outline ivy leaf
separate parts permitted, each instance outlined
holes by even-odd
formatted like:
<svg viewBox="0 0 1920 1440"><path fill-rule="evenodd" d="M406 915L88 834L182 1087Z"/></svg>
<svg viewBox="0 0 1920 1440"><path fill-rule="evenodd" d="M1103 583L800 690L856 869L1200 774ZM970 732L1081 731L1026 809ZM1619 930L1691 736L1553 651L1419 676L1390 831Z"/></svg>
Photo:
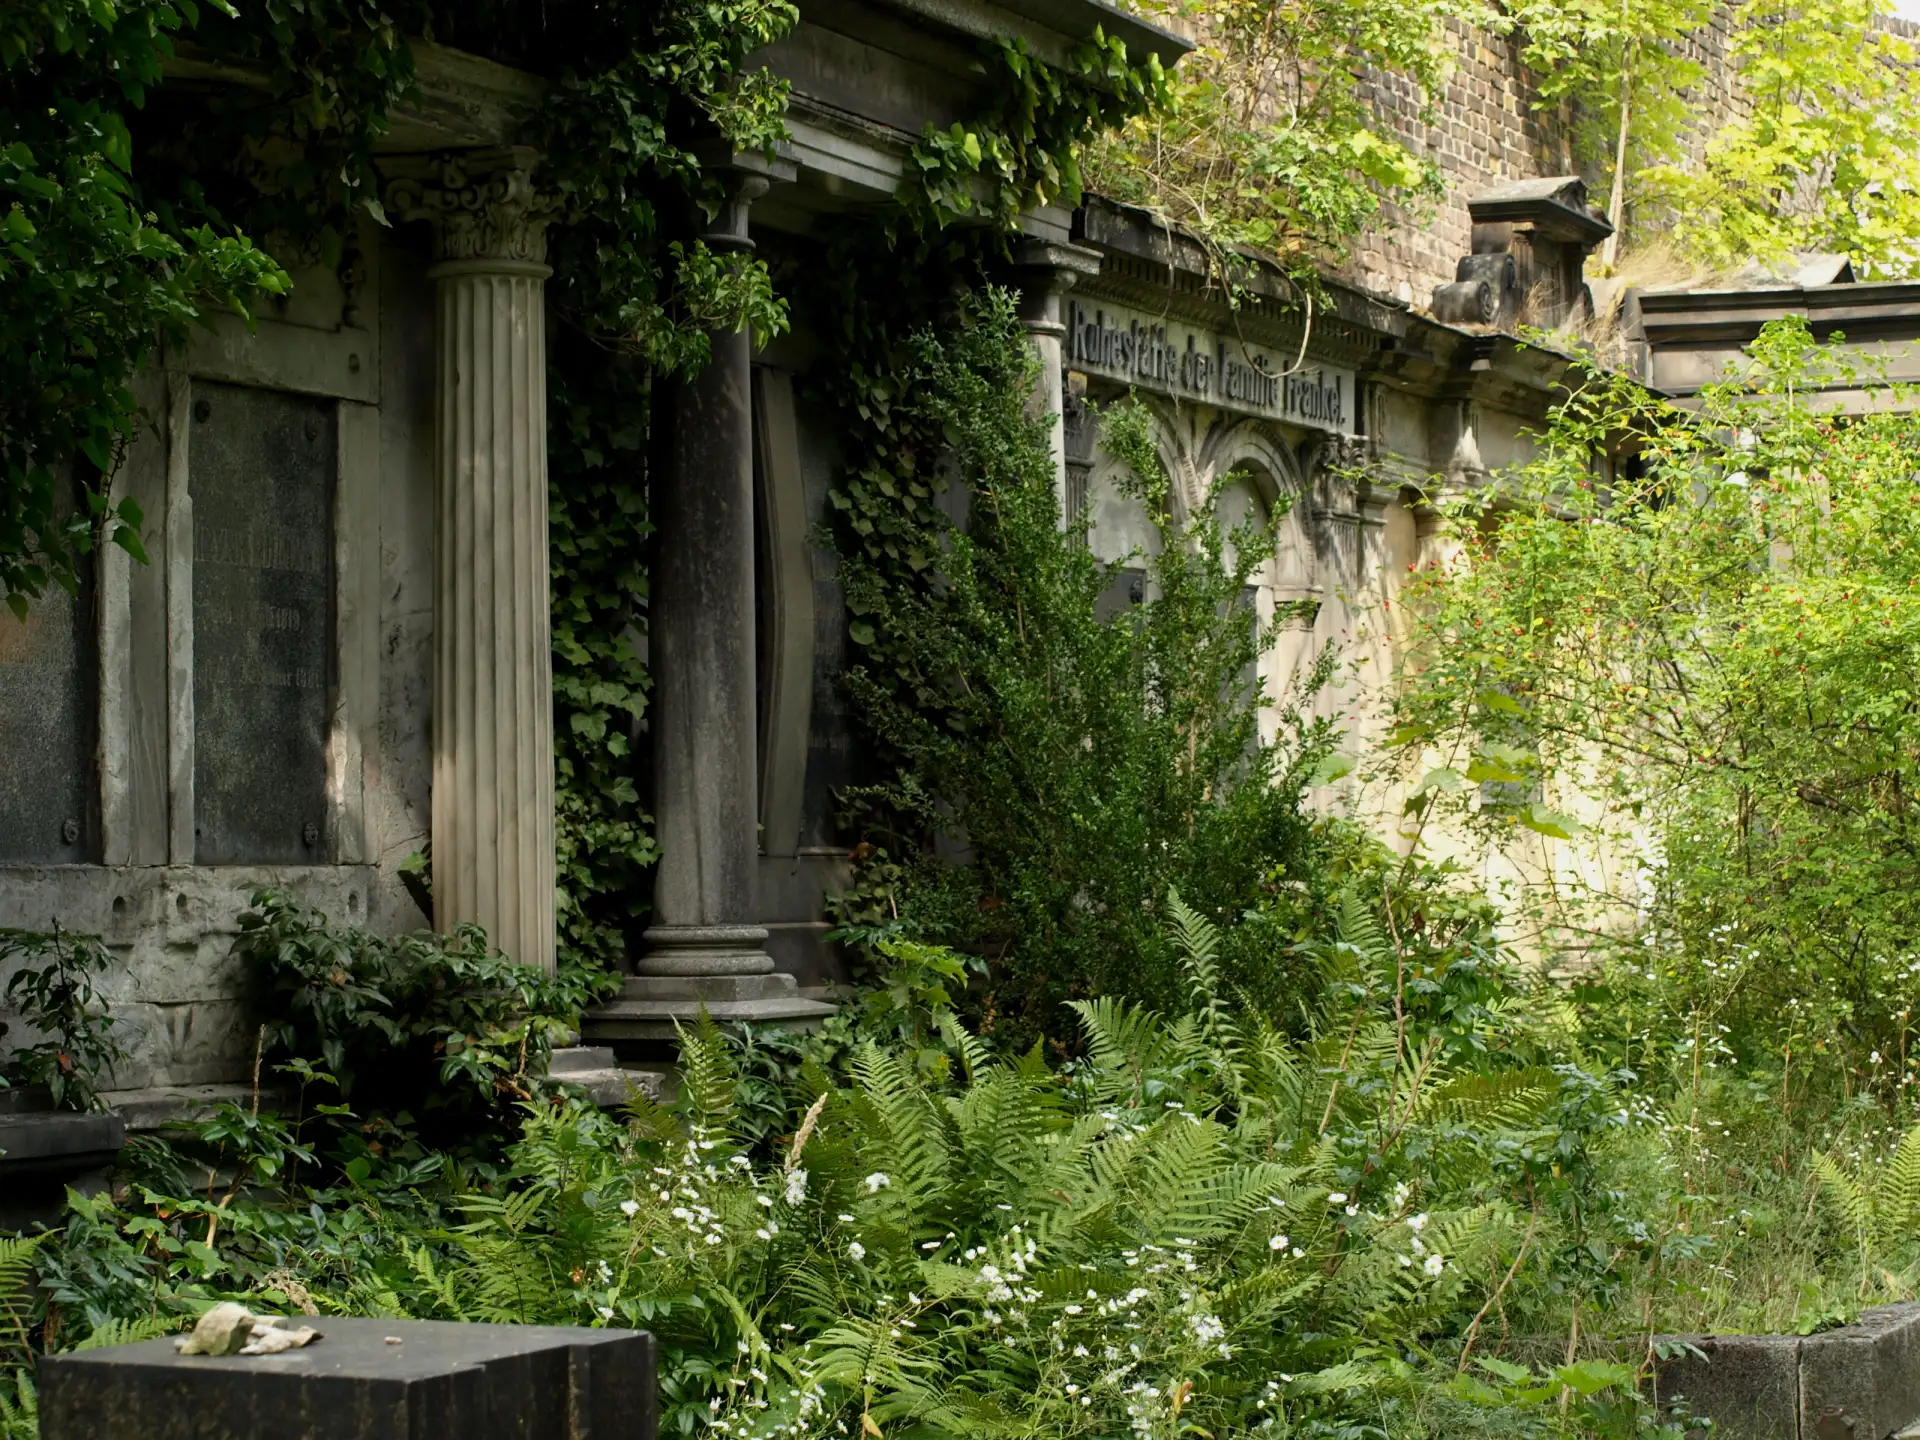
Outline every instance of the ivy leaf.
<svg viewBox="0 0 1920 1440"><path fill-rule="evenodd" d="M1516 812L1516 818L1523 827L1549 838L1562 839L1571 839L1584 831L1584 827L1571 817L1540 804L1536 804Z"/></svg>

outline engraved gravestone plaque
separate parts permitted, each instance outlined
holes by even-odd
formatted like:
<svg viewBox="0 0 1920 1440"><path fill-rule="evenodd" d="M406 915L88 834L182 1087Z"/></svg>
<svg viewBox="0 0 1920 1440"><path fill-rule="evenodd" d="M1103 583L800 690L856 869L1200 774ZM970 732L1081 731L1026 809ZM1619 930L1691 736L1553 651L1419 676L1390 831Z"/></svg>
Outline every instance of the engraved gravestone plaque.
<svg viewBox="0 0 1920 1440"><path fill-rule="evenodd" d="M326 791L326 755L332 671L332 506L337 465L335 404L301 395L194 381L189 459L193 517L194 744L195 858L201 865L330 863L332 847Z"/></svg>
<svg viewBox="0 0 1920 1440"><path fill-rule="evenodd" d="M93 763L96 727L91 587L85 580L92 566L82 561L82 585L77 597L51 586L34 602L25 623L0 606L0 864L81 864L92 858L94 804Z"/></svg>

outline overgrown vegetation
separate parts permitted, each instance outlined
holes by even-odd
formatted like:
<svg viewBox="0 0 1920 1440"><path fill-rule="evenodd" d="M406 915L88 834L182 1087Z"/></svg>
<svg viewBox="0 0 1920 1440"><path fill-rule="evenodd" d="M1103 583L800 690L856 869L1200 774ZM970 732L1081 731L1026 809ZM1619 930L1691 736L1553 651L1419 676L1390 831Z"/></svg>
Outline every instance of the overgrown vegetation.
<svg viewBox="0 0 1920 1440"><path fill-rule="evenodd" d="M1097 193L1145 207L1201 236L1227 271L1234 248L1248 245L1304 272L1358 235L1389 198L1414 211L1442 194L1437 164L1397 138L1372 105L1371 85L1408 88L1421 106L1436 103L1450 66L1444 24L1449 18L1493 20L1491 11L1452 0L1343 0L1302 6L1263 0L1156 0L1142 7L1149 16L1197 39L1198 49L1180 63L1164 103L1093 143L1085 166Z"/></svg>
<svg viewBox="0 0 1920 1440"><path fill-rule="evenodd" d="M1024 406L1038 370L1006 295L990 294L955 329L917 337L908 384L910 420L942 434L970 507L966 527L945 525L929 536L941 583L892 575L851 552L843 574L856 635L897 666L907 682L857 661L846 681L861 720L896 766L895 778L848 797L875 818L865 873L878 883L847 906L848 917L987 957L989 964L970 1004L994 1035L1019 1038L1062 1028L1067 998L1118 993L1164 1005L1179 989L1172 957L1159 937L1158 904L1175 887L1207 915L1233 917L1234 974L1268 1001L1284 991L1289 969L1273 938L1293 929L1330 864L1303 810L1303 793L1330 746L1330 726L1300 717L1312 692L1284 697L1277 743L1262 743L1257 663L1267 646L1240 594L1274 550L1271 528L1221 525L1211 496L1178 497L1157 455L1147 412L1129 405L1107 417L1106 441L1131 467L1130 493L1150 518L1156 543L1136 557L1154 601L1102 619L1098 605L1116 570L1062 539L1062 521L1046 425ZM1239 915L1261 905L1262 938L1239 941ZM1292 883L1288 904L1260 905Z"/></svg>
<svg viewBox="0 0 1920 1440"><path fill-rule="evenodd" d="M1793 896L1740 891L1782 935L1766 966L1721 975L1720 914L1688 909L1730 888L1726 868L1665 866L1643 940L1569 992L1519 968L1494 910L1449 869L1402 857L1283 796L1300 884L1268 883L1235 846L1195 847L1137 874L1130 844L1074 852L1091 878L1072 896L972 909L950 903L973 880L925 856L890 879L901 920L867 928L876 981L818 1036L688 1034L680 1098L607 1116L538 1078L538 1053L572 996L487 954L475 935L377 941L269 896L242 927L239 956L261 983L263 1096L133 1147L112 1196L73 1198L62 1230L9 1250L14 1351L165 1332L220 1297L291 1310L646 1327L661 1337L666 1421L675 1434L1177 1435L1678 1437L1688 1423L1636 1398L1654 1334L1714 1329L1817 1330L1912 1289L1919 1144L1907 1088L1848 1031L1862 1008L1807 1009L1828 987L1820 969L1791 970ZM1636 725L1670 724L1681 692L1644 693L1656 668L1687 678L1722 604L1768 595L1804 628L1807 610L1778 587L1863 583L1846 565L1902 563L1901 421L1842 428L1750 392L1712 397L1706 429L1656 409L1636 474L1614 477L1606 505L1582 510L1588 441L1620 433L1615 404L1652 404L1605 384L1570 403L1536 474L1562 518L1515 510L1475 564L1435 579L1409 746L1457 736L1484 770L1476 822L1510 834L1520 807L1541 827L1560 754L1589 758ZM893 622L904 654L926 654L930 682L989 695L930 753L963 800L940 823L966 826L979 871L1039 825L997 822L1018 770L1088 806L1125 787L1085 770L1078 728L1010 742L1055 677L1066 727L1096 725L1079 690L1191 727L1191 752L1120 725L1084 732L1175 777L1216 739L1227 780L1273 763L1247 751L1255 690L1227 683L1258 643L1220 588L1260 537L1174 520L1144 615L1093 623L1099 570L1050 512L1051 490L1008 377L1022 371L1004 302L991 301L923 357L923 398L981 484L979 513L943 547L950 602L969 644L935 649L920 612ZM1049 1018L1033 985L1029 1026L1059 1043L1028 1048L1003 1005L1013 955L1042 953L1074 924L1130 947ZM1792 663L1793 706L1811 715L1867 687L1820 679L1820 654L1884 652L1889 607L1865 605ZM1718 755L1676 746L1639 812L1652 827L1726 791ZM1569 731L1554 708L1590 646L1609 729ZM1117 410L1110 433L1150 505L1164 483L1139 447L1138 414ZM1052 608L1063 639L1022 662L995 635ZM1762 356L1799 387L1817 358L1792 330L1771 333ZM972 958L927 940L955 915L1010 943ZM1750 610L1723 640L1728 661L1774 659ZM1830 768L1871 729L1852 711L1811 750ZM1418 790L1413 807L1435 832L1462 771ZM1701 586L1662 545L1717 555L1716 585ZM1087 896L1125 894L1144 917L1100 918ZM0 1414L22 1434L31 1390L16 1378ZM1184 702L1159 669L1186 655L1196 687ZM1733 1018L1763 979L1775 1014ZM1791 503L1819 461L1820 505ZM1869 843L1830 818L1828 843ZM1861 503L1883 482L1892 513Z"/></svg>
<svg viewBox="0 0 1920 1440"><path fill-rule="evenodd" d="M98 979L111 967L112 957L96 938L62 931L41 932L0 929L0 966L10 971L4 991L5 1003L28 1031L0 1049L0 1087L21 1086L44 1091L53 1108L84 1110L95 1107L99 1086L115 1062L124 1058L107 1005L95 988ZM0 1042L13 1027L0 1021Z"/></svg>

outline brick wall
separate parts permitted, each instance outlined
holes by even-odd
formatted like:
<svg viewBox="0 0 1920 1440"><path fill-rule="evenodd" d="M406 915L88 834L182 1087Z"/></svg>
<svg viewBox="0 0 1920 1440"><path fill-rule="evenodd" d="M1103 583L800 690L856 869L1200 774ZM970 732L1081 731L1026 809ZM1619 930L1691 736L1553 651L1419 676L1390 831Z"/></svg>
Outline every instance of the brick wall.
<svg viewBox="0 0 1920 1440"><path fill-rule="evenodd" d="M1467 199L1482 190L1510 180L1580 173L1593 189L1594 204L1605 205L1597 158L1575 154L1575 117L1565 103L1542 109L1534 81L1520 61L1521 36L1498 35L1450 21L1448 35L1455 62L1445 93L1429 108L1403 76L1375 76L1369 84L1370 98L1391 131L1417 152L1434 158L1442 172L1447 193L1428 213L1411 213L1397 206L1384 206L1375 225L1355 241L1345 275L1369 287L1425 305L1434 286L1454 279L1455 262L1471 248ZM1698 119L1686 141L1695 156L1715 129L1739 111L1728 54L1729 22L1724 10L1684 47L1707 76L1686 101Z"/></svg>

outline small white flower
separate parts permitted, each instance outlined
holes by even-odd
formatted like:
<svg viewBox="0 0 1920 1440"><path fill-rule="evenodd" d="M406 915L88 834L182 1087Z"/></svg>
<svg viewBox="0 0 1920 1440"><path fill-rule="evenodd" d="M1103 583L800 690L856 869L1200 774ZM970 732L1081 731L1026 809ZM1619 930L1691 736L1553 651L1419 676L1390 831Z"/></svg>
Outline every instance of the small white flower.
<svg viewBox="0 0 1920 1440"><path fill-rule="evenodd" d="M864 1182L869 1194L877 1193L881 1189L890 1186L890 1179L885 1173L875 1172L867 1176Z"/></svg>
<svg viewBox="0 0 1920 1440"><path fill-rule="evenodd" d="M1356 1204L1350 1204L1345 1207L1344 1213L1348 1216L1351 1217L1357 1216L1359 1212L1359 1206Z"/></svg>
<svg viewBox="0 0 1920 1440"><path fill-rule="evenodd" d="M1290 1243L1289 1237L1283 1233L1270 1238L1269 1245L1270 1250L1277 1251L1285 1251Z"/></svg>
<svg viewBox="0 0 1920 1440"><path fill-rule="evenodd" d="M837 1215L837 1219L843 1223L852 1223L856 1218L851 1214L842 1212Z"/></svg>
<svg viewBox="0 0 1920 1440"><path fill-rule="evenodd" d="M790 1206L797 1206L805 1200L807 1191L808 1172L803 1169L797 1169L786 1176L784 1195L786 1203Z"/></svg>
<svg viewBox="0 0 1920 1440"><path fill-rule="evenodd" d="M621 1202L619 1207L623 1214L630 1218L634 1216L640 1207L638 1202L631 1198Z"/></svg>
<svg viewBox="0 0 1920 1440"><path fill-rule="evenodd" d="M1417 1234L1423 1231L1430 1217L1425 1213L1420 1213L1408 1218L1407 1223L1408 1227Z"/></svg>
<svg viewBox="0 0 1920 1440"><path fill-rule="evenodd" d="M848 1244L848 1254L855 1261L863 1260L867 1252L862 1244L856 1240Z"/></svg>
<svg viewBox="0 0 1920 1440"><path fill-rule="evenodd" d="M1328 1204L1336 1206L1341 1206L1347 1204L1349 1197L1345 1192L1334 1191L1329 1193L1328 1198Z"/></svg>
<svg viewBox="0 0 1920 1440"><path fill-rule="evenodd" d="M1293 1259L1304 1259L1306 1253L1303 1248L1296 1247L1292 1252Z"/></svg>
<svg viewBox="0 0 1920 1440"><path fill-rule="evenodd" d="M1403 1268L1410 1268L1412 1264L1412 1256L1403 1253L1398 1256L1398 1263Z"/></svg>
<svg viewBox="0 0 1920 1440"><path fill-rule="evenodd" d="M1438 1277L1443 1271L1445 1267L1444 1259L1438 1252L1428 1256L1423 1265L1426 1274L1431 1277Z"/></svg>

